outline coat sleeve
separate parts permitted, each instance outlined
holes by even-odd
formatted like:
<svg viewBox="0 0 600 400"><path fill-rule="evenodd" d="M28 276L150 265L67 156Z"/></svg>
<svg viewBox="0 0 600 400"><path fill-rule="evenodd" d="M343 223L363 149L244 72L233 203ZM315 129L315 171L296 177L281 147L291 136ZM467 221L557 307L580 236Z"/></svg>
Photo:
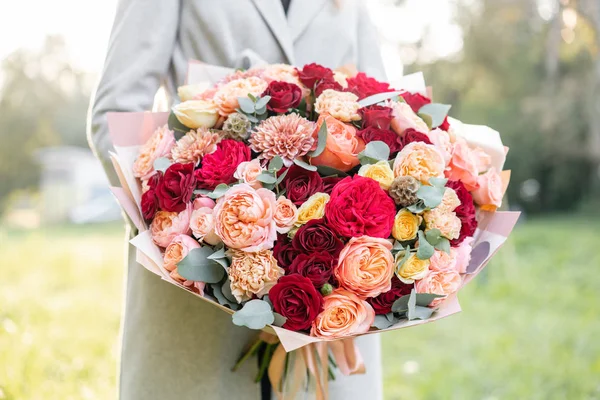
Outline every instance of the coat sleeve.
<svg viewBox="0 0 600 400"><path fill-rule="evenodd" d="M153 104L155 94L167 72L172 58L178 27L180 7L180 0L173 1L157 0L119 0L102 74L95 93L92 97L88 119L87 133L90 146L103 164L112 185L118 182L109 160L108 153L112 148L108 133L106 113L113 111L133 112L150 110Z"/></svg>
<svg viewBox="0 0 600 400"><path fill-rule="evenodd" d="M378 32L371 19L366 4L366 0L358 0L358 27L357 31L358 51L358 70L374 77L380 80L386 80L386 76L382 59Z"/></svg>

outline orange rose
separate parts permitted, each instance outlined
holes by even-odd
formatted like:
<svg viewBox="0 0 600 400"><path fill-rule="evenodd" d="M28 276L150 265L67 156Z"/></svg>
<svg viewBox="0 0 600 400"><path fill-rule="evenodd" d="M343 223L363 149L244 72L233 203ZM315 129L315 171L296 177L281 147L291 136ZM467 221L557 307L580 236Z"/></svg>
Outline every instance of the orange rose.
<svg viewBox="0 0 600 400"><path fill-rule="evenodd" d="M205 282L196 282L187 280L177 273L177 264L185 258L192 249L201 247L198 242L188 235L177 235L170 244L166 248L164 256L164 266L166 270L170 272L170 276L176 281L190 289L203 295L203 291L205 286Z"/></svg>
<svg viewBox="0 0 600 400"><path fill-rule="evenodd" d="M338 265L334 270L334 275L342 287L354 293L363 298L368 297L375 297L382 293L389 291L391 287L391 282L394 272L394 259L391 252L392 246L388 240L380 238L375 238L367 236L356 237L352 238L340 253Z"/></svg>
<svg viewBox="0 0 600 400"><path fill-rule="evenodd" d="M325 150L319 156L311 159L312 165L323 165L332 167L345 172L359 164L358 153L364 149L365 145L363 140L357 137L356 132L356 128L352 126L339 121L331 116L322 114L317 121L317 126L313 135L316 142L321 124L326 122L328 131Z"/></svg>
<svg viewBox="0 0 600 400"><path fill-rule="evenodd" d="M215 94L213 99L218 109L220 115L227 116L235 111L235 109L239 107L238 97L247 97L249 93L255 96L260 96L268 86L268 83L263 79L255 77L247 77L249 78L237 79L229 82L222 86Z"/></svg>
<svg viewBox="0 0 600 400"><path fill-rule="evenodd" d="M493 167L484 174L477 177L478 189L472 193L473 199L478 205L483 206L489 205L490 206L500 207L502 202L503 190L503 183L501 178L496 169Z"/></svg>
<svg viewBox="0 0 600 400"><path fill-rule="evenodd" d="M429 307L435 308L443 302L447 296L454 293L459 290L462 280L459 273L454 270L445 270L441 271L430 271L427 276L415 283L415 289L417 293L431 293L446 296L442 298L437 298L433 300Z"/></svg>
<svg viewBox="0 0 600 400"><path fill-rule="evenodd" d="M442 155L433 145L429 145L422 142L412 142L404 147L397 155L394 164L394 173L395 177L404 176L411 176L418 180L423 184L428 184L430 177L444 177L445 162Z"/></svg>
<svg viewBox="0 0 600 400"><path fill-rule="evenodd" d="M324 298L323 310L317 317L312 325L311 336L314 336L329 339L335 339L357 334L366 333L374 322L375 316L375 312L371 305L357 296L353 293L341 288L340 287Z"/></svg>
<svg viewBox="0 0 600 400"><path fill-rule="evenodd" d="M150 227L151 236L155 244L161 247L166 248L172 241L175 237L181 234L187 234L191 231L189 226L192 209L189 205L186 209L179 213L175 212L159 211L156 213Z"/></svg>
<svg viewBox="0 0 600 400"><path fill-rule="evenodd" d="M451 180L460 180L470 192L476 190L478 187L477 177L479 172L478 167L481 162L476 152L472 150L464 139L460 137L458 137L455 142L453 148L452 156L445 176Z"/></svg>

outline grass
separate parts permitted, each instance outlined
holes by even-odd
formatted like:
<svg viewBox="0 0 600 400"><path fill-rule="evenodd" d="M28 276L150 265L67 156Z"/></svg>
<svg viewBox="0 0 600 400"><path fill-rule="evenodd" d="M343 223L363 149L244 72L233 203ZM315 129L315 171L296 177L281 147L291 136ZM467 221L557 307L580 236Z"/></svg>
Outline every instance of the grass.
<svg viewBox="0 0 600 400"><path fill-rule="evenodd" d="M518 227L510 242L479 277L460 294L464 312L433 324L383 334L386 399L600 399L600 254L597 250L600 239L599 220L554 218L530 221ZM88 227L61 227L30 232L0 230L0 399L54 400L115 398L116 372L119 320L122 297L123 260L123 234L119 225Z"/></svg>

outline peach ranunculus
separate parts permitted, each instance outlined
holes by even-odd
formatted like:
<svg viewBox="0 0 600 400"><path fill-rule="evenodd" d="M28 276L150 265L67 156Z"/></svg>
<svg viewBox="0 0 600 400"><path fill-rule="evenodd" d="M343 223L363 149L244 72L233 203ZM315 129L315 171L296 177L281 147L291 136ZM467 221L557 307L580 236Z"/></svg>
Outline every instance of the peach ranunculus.
<svg viewBox="0 0 600 400"><path fill-rule="evenodd" d="M249 78L237 79L227 83L220 88L214 95L214 101L217 106L220 115L227 116L233 113L239 106L238 97L247 97L249 93L255 96L260 96L265 91L269 84L263 79L256 77L247 77Z"/></svg>
<svg viewBox="0 0 600 400"><path fill-rule="evenodd" d="M450 240L457 239L460 235L461 226L462 226L460 218L458 218L455 212L448 211L438 208L432 209L434 210L425 211L423 215L427 230L434 229L438 229L444 237Z"/></svg>
<svg viewBox="0 0 600 400"><path fill-rule="evenodd" d="M216 245L222 242L222 241L216 233L215 230L215 221L213 213L213 208L205 207L197 208L192 212L190 220L190 228L194 237L200 241L212 245Z"/></svg>
<svg viewBox="0 0 600 400"><path fill-rule="evenodd" d="M219 117L215 103L211 100L188 100L176 105L172 109L173 113L182 124L191 129L206 128L213 128L216 124Z"/></svg>
<svg viewBox="0 0 600 400"><path fill-rule="evenodd" d="M318 157L311 158L312 165L323 165L332 167L345 172L351 169L360 163L358 159L358 153L364 149L365 145L363 140L357 137L356 132L356 127L339 121L333 117L328 115L320 115L317 125L313 135L316 141L321 124L326 123L328 132L325 149Z"/></svg>
<svg viewBox="0 0 600 400"><path fill-rule="evenodd" d="M200 128L196 130L191 130L178 140L171 151L172 157L175 162L182 163L194 163L196 166L203 157L216 151L218 143L221 139L220 135L205 128Z"/></svg>
<svg viewBox="0 0 600 400"><path fill-rule="evenodd" d="M394 272L394 259L391 252L392 246L390 242L386 239L362 236L352 238L341 251L337 267L334 268L334 275L339 282L340 286L350 291L363 298L370 297L375 297L382 293L389 291L391 287L391 282Z"/></svg>
<svg viewBox="0 0 600 400"><path fill-rule="evenodd" d="M173 131L169 130L167 125L165 125L156 129L156 130L148 141L140 149L138 156L133 165L133 172L135 177L143 179L148 179L155 173L154 166L154 161L162 157L171 157L171 149L176 143Z"/></svg>
<svg viewBox="0 0 600 400"><path fill-rule="evenodd" d="M429 131L427 124L415 113L407 103L401 102L394 102L386 104L393 109L391 125L392 130L401 136L407 129L414 129L419 132L427 134Z"/></svg>
<svg viewBox="0 0 600 400"><path fill-rule="evenodd" d="M325 205L329 202L330 198L329 194L325 193L318 192L309 197L300 207L298 210L298 216L295 223L296 226L299 227L305 224L309 221L313 219L319 219L324 217L325 211Z"/></svg>
<svg viewBox="0 0 600 400"><path fill-rule="evenodd" d="M452 155L452 142L449 133L441 129L437 128L430 131L427 135L432 143L440 152L443 155L446 166L450 162Z"/></svg>
<svg viewBox="0 0 600 400"><path fill-rule="evenodd" d="M229 252L232 258L228 273L232 293L238 302L249 300L255 295L259 297L266 295L269 291L277 282L279 278L285 274L285 271L277 265L275 258L270 250L263 250L256 252L250 252L231 250Z"/></svg>
<svg viewBox="0 0 600 400"><path fill-rule="evenodd" d="M401 251L396 254L395 260L396 266L396 275L403 283L410 284L417 280L421 279L426 276L429 271L429 267L430 263L429 259L422 260L417 257L415 253L411 253L406 261L404 261L405 251Z"/></svg>
<svg viewBox="0 0 600 400"><path fill-rule="evenodd" d="M431 293L446 296L444 297L434 299L429 306L430 307L434 308L440 305L448 295L452 294L458 291L462 283L462 280L459 273L454 270L444 270L442 271L431 271L422 279L415 283L415 291L418 293Z"/></svg>
<svg viewBox="0 0 600 400"><path fill-rule="evenodd" d="M470 262L471 258L472 245L474 241L474 237L466 237L461 244L457 247L451 248L451 253L455 255L456 261L456 268L457 272L463 274L467 272L467 268Z"/></svg>
<svg viewBox="0 0 600 400"><path fill-rule="evenodd" d="M381 188L387 191L390 187L394 179L394 173L391 168L387 160L383 160L373 164L362 165L357 174L364 177L370 178L378 182Z"/></svg>
<svg viewBox="0 0 600 400"><path fill-rule="evenodd" d="M234 174L235 178L247 184L253 188L256 189L262 188L262 184L257 178L264 170L259 159L253 159L253 160L240 163L237 168Z"/></svg>
<svg viewBox="0 0 600 400"><path fill-rule="evenodd" d="M473 151L462 137L457 137L453 146L452 157L445 174L448 179L453 180L459 180L464 184L466 189L471 192L478 188L477 177L479 172L478 167L479 160Z"/></svg>
<svg viewBox="0 0 600 400"><path fill-rule="evenodd" d="M205 282L196 282L187 280L180 275L177 270L177 264L185 258L192 249L199 248L201 247L198 242L191 237L185 234L183 234L175 237L167 247L164 254L164 266L167 271L169 271L169 275L176 281L193 291L198 292L202 295L205 286Z"/></svg>
<svg viewBox="0 0 600 400"><path fill-rule="evenodd" d="M159 211L156 213L150 227L151 236L154 243L161 247L166 248L177 235L184 234L189 234L190 230L189 224L192 211L191 204L187 208L179 213L175 212Z"/></svg>
<svg viewBox="0 0 600 400"><path fill-rule="evenodd" d="M313 322L311 330L311 336L319 337L329 339L335 339L368 332L375 319L375 312L370 304L353 293L344 289L340 288L335 290L329 295L324 298L323 310Z"/></svg>
<svg viewBox="0 0 600 400"><path fill-rule="evenodd" d="M392 231L392 236L397 240L402 242L412 240L416 238L419 230L419 227L422 221L422 217L418 215L411 213L408 209L404 208L399 211L396 215Z"/></svg>
<svg viewBox="0 0 600 400"><path fill-rule="evenodd" d="M478 188L472 193L474 202L481 206L491 206L500 207L502 202L503 190L503 183L501 177L493 167L484 174L477 177Z"/></svg>
<svg viewBox="0 0 600 400"><path fill-rule="evenodd" d="M275 192L263 188L256 190L246 184L237 184L229 189L217 202L214 211L216 230L217 234L229 248L252 252L272 248L277 235L276 224L273 218L276 206Z"/></svg>
<svg viewBox="0 0 600 400"><path fill-rule="evenodd" d="M283 234L287 233L291 230L295 223L297 219L298 215L298 210L296 206L290 200L283 196L277 198L273 219L275 220L277 232Z"/></svg>
<svg viewBox="0 0 600 400"><path fill-rule="evenodd" d="M461 203L459 198L455 191L451 188L446 188L443 196L442 201L436 208L443 210L447 212L451 212L455 210Z"/></svg>
<svg viewBox="0 0 600 400"><path fill-rule="evenodd" d="M358 103L358 96L349 92L342 92L331 89L326 89L320 94L315 103L315 111L319 114L328 114L340 121L344 122L359 121L361 116L357 113L360 106Z"/></svg>
<svg viewBox="0 0 600 400"><path fill-rule="evenodd" d="M429 179L433 177L444 177L445 163L443 157L436 147L422 142L412 142L405 146L396 156L393 167L395 177L404 176L411 176L418 180L423 184L429 184Z"/></svg>

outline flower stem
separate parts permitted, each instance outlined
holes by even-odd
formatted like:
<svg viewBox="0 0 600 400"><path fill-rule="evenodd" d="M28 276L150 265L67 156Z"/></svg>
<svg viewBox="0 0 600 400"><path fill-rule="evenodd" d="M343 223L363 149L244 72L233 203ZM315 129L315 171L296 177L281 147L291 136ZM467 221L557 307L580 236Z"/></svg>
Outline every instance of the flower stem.
<svg viewBox="0 0 600 400"><path fill-rule="evenodd" d="M264 342L260 339L257 339L252 345L248 351L242 355L240 359L237 362L232 369L232 372L236 372L247 359L257 353L259 349Z"/></svg>

